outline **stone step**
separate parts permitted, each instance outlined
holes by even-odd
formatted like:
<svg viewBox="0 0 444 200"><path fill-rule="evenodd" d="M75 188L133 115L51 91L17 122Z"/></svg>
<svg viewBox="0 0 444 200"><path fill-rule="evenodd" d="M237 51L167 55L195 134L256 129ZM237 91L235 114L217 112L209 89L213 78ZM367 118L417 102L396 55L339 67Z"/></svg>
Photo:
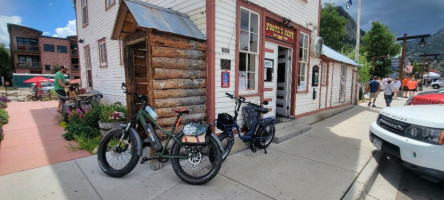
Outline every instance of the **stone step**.
<svg viewBox="0 0 444 200"><path fill-rule="evenodd" d="M276 124L275 127L276 132L280 131L281 130L285 129L289 127L296 126L294 125L298 124L296 119L288 119L288 121L281 122ZM299 124L301 124L300 122Z"/></svg>
<svg viewBox="0 0 444 200"><path fill-rule="evenodd" d="M276 143L281 143L296 136L308 131L311 130L311 126L306 124L298 124L276 131L275 136L273 142ZM277 123L276 126L278 125Z"/></svg>

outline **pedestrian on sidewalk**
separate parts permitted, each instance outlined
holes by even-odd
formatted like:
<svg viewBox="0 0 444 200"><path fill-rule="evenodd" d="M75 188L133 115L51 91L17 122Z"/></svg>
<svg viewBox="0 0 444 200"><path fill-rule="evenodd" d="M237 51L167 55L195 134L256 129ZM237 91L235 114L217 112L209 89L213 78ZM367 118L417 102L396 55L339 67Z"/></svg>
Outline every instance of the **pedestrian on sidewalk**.
<svg viewBox="0 0 444 200"><path fill-rule="evenodd" d="M65 65L62 65L59 70L55 75L54 82L54 87L55 91L59 96L59 100L57 111L60 112L62 112L62 106L64 105L65 101L65 100L60 97L60 96L65 97L66 97L66 95L65 88L69 88L68 87L65 83L65 78L64 76L67 70L68 70Z"/></svg>
<svg viewBox="0 0 444 200"><path fill-rule="evenodd" d="M393 98L396 100L397 100L397 96L399 92L399 90L401 86L401 80L400 82L398 77L396 77L394 81L394 94Z"/></svg>
<svg viewBox="0 0 444 200"><path fill-rule="evenodd" d="M409 95L409 97L411 97L415 96L415 93L417 89L417 83L413 77L408 83Z"/></svg>
<svg viewBox="0 0 444 200"><path fill-rule="evenodd" d="M409 91L408 87L408 83L410 80L410 78L408 74L403 80L402 82L403 92L403 97L406 98L407 98L407 95Z"/></svg>
<svg viewBox="0 0 444 200"><path fill-rule="evenodd" d="M376 76L374 76L372 81L371 81L368 83L370 91L370 93L368 105L369 106L373 103L372 107L376 107L375 104L376 99L380 91L380 83L378 81L378 77ZM372 100L373 98L373 102Z"/></svg>
<svg viewBox="0 0 444 200"><path fill-rule="evenodd" d="M388 106L389 108L392 101L392 97L394 96L394 83L390 80L392 79L387 79L383 84L384 90L383 88L384 93L384 97L386 104L387 108Z"/></svg>

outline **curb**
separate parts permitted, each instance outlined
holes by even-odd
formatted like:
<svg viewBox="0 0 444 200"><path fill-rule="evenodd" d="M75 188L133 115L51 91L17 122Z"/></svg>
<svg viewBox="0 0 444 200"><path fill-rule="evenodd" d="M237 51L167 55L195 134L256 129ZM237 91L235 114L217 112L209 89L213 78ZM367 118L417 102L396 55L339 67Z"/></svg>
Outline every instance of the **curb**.
<svg viewBox="0 0 444 200"><path fill-rule="evenodd" d="M367 193L368 193L372 186L378 174L378 164L384 153L381 151L376 151L373 155L369 160L365 166L361 171L358 176L352 184L351 186L346 192L342 199L343 200L348 200L365 199Z"/></svg>

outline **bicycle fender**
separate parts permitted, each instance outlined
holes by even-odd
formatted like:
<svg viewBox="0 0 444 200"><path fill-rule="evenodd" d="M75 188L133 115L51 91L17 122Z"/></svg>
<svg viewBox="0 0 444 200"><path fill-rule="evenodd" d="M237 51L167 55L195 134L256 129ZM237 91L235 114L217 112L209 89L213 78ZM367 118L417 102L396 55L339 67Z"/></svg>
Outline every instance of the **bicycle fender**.
<svg viewBox="0 0 444 200"><path fill-rule="evenodd" d="M220 150L223 152L223 148L222 144L218 138L215 134L211 133L211 134L210 136L214 138L218 145ZM178 132L180 133L177 133L175 137L179 140L179 138L183 136L184 133L182 132Z"/></svg>
<svg viewBox="0 0 444 200"><path fill-rule="evenodd" d="M143 151L142 142L140 137L136 129L132 128L129 130L131 135L132 133L135 136L137 145L137 154L140 156L142 156ZM126 129L127 125L125 124L120 124L120 128L122 129Z"/></svg>

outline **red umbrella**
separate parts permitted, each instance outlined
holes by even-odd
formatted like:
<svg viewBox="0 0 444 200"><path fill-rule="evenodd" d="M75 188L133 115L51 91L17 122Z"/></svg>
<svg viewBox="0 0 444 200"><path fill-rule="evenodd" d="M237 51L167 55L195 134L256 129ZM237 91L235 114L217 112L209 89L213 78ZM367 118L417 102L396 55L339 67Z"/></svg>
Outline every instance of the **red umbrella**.
<svg viewBox="0 0 444 200"><path fill-rule="evenodd" d="M37 76L35 77L34 77L30 79L24 81L24 83L36 83L37 87L39 87L41 82L52 82L53 80L46 78L38 76Z"/></svg>

